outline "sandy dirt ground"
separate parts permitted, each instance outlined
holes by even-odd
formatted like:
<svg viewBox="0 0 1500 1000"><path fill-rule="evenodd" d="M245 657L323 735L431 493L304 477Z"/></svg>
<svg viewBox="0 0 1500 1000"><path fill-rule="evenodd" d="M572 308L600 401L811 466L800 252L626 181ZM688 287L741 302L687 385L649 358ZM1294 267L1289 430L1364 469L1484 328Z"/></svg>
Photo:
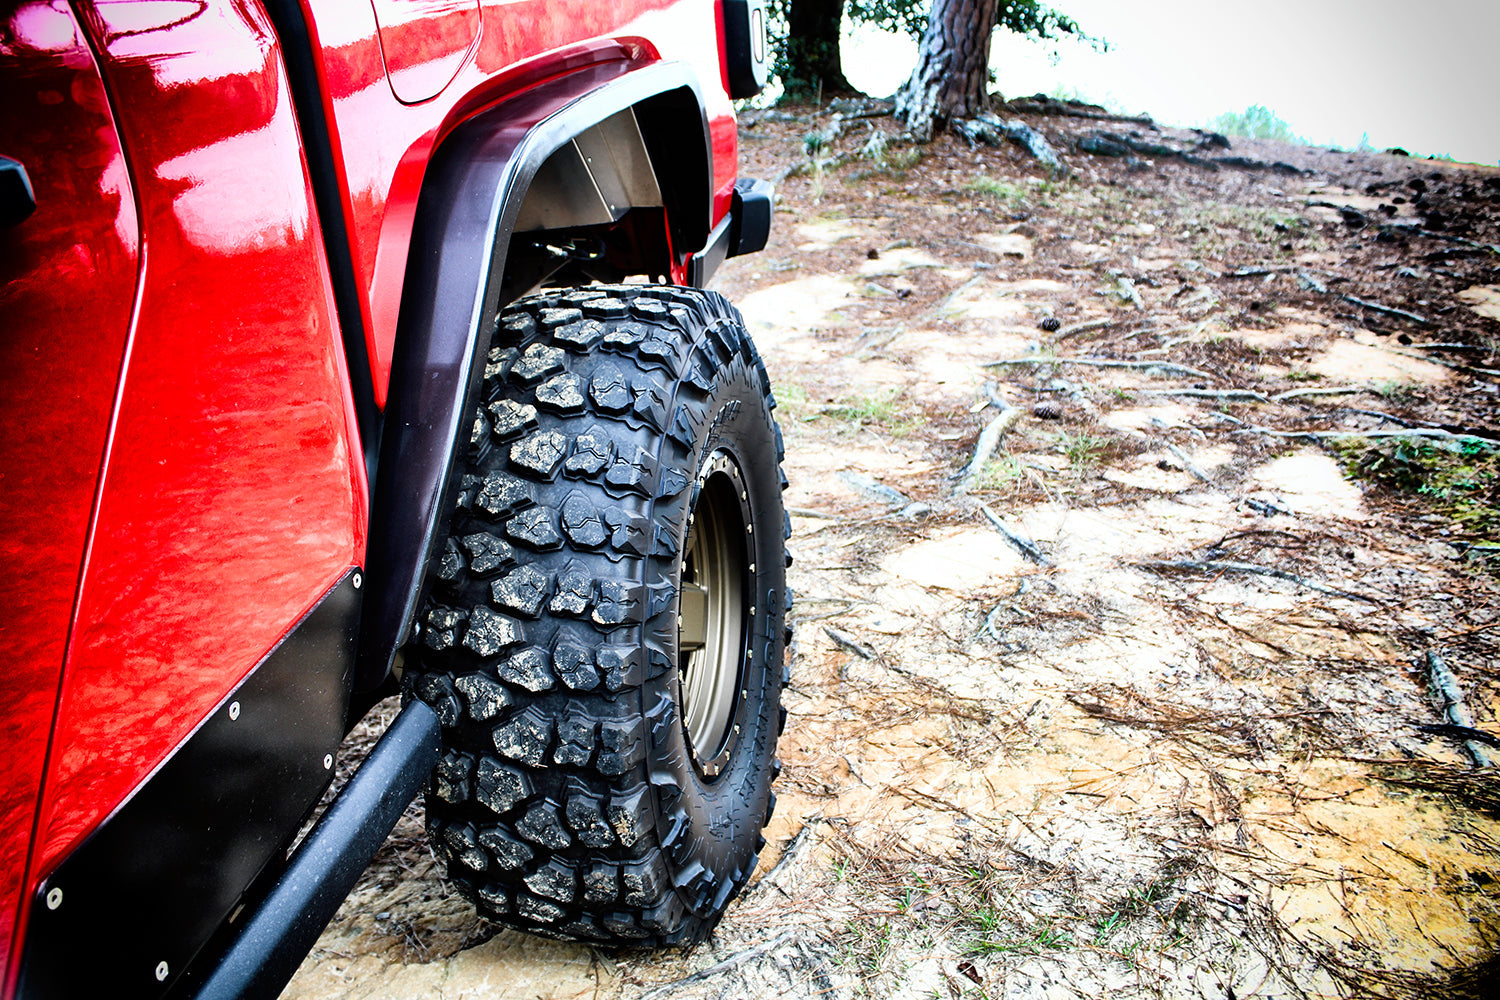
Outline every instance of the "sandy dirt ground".
<svg viewBox="0 0 1500 1000"><path fill-rule="evenodd" d="M777 808L759 873L708 943L685 953L612 952L528 937L484 923L440 881L415 805L286 992L292 998L1169 998L1494 996L1500 935L1500 790L1474 763L1500 728L1494 439L1500 436L1500 172L1396 157L1239 142L1226 151L1191 133L1061 115L1029 115L1071 168L1057 177L1014 145L972 148L949 137L922 151L903 144L891 119L785 107L745 118L742 172L780 182L772 246L724 266L716 286L740 304L775 381L792 489L796 641ZM1089 156L1077 144L1099 130L1187 152ZM1444 728L1443 687L1462 694L1475 732ZM1232 154L1255 163L1215 168L1200 161ZM1423 492L1400 488L1409 466ZM1440 482L1432 462L1461 467Z"/></svg>

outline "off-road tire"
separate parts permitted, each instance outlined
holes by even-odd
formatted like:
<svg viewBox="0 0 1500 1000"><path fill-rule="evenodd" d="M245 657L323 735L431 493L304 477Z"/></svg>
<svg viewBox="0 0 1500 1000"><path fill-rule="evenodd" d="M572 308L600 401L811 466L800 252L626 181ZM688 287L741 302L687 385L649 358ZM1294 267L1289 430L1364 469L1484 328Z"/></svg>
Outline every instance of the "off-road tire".
<svg viewBox="0 0 1500 1000"><path fill-rule="evenodd" d="M486 917L534 932L623 945L690 944L706 936L753 872L774 802L775 742L782 728L787 596L781 441L766 373L737 312L717 293L660 286L596 286L526 299L507 309L497 323L451 529L425 599L408 683L440 716L445 749L426 796L429 837L454 881ZM679 614L706 625L689 625L679 650ZM714 679L702 666L729 665Z"/></svg>

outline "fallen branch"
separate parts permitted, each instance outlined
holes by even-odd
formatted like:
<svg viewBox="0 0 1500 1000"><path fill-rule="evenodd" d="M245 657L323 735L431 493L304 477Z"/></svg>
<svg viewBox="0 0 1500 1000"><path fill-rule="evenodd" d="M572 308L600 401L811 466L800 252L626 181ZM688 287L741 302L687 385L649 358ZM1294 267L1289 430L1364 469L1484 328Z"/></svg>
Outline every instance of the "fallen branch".
<svg viewBox="0 0 1500 1000"><path fill-rule="evenodd" d="M852 636L825 625L822 630L837 646L866 660L873 660L876 656L874 649L857 641Z"/></svg>
<svg viewBox="0 0 1500 1000"><path fill-rule="evenodd" d="M1424 656L1428 680L1435 705L1439 712L1450 724L1470 730L1474 729L1474 720L1465 703L1463 694L1454 675L1436 650L1428 650ZM1488 752L1478 740L1468 738L1464 745L1476 767L1489 768L1492 763Z"/></svg>
<svg viewBox="0 0 1500 1000"><path fill-rule="evenodd" d="M777 861L771 869L758 879L754 888L759 889L764 886L773 885L775 879L794 859L797 851L815 823L821 821L820 818L809 818L785 844Z"/></svg>
<svg viewBox="0 0 1500 1000"><path fill-rule="evenodd" d="M1481 730L1464 726L1451 724L1426 724L1415 727L1420 731L1450 738L1465 742L1471 741L1479 743L1489 747L1500 749L1500 737Z"/></svg>
<svg viewBox="0 0 1500 1000"><path fill-rule="evenodd" d="M845 470L838 473L838 477L853 490L865 496L885 503L893 507L903 507L911 503L911 498L900 492L868 476L855 472Z"/></svg>
<svg viewBox="0 0 1500 1000"><path fill-rule="evenodd" d="M835 598L811 599L799 596L796 607L800 608L810 604L818 604L831 603L839 606L831 610L812 614L793 616L791 621L794 626L798 626L845 615L857 605L855 601Z"/></svg>
<svg viewBox="0 0 1500 1000"><path fill-rule="evenodd" d="M1308 589L1327 594L1370 603L1381 603L1380 599L1335 588L1280 569L1227 561L1150 561L1134 563L1136 567L1157 571L1188 571L1253 574L1267 576L1288 581Z"/></svg>
<svg viewBox="0 0 1500 1000"><path fill-rule="evenodd" d="M991 420L980 433L971 461L961 473L953 490L956 495L966 493L981 473L999 445L1005 434L1017 421L1023 412L1020 408L1008 405L1003 406L1000 415Z"/></svg>
<svg viewBox="0 0 1500 1000"><path fill-rule="evenodd" d="M1353 395L1368 392L1365 387L1344 387L1342 388L1315 388L1291 390L1270 397L1272 402L1284 402L1292 399L1317 396Z"/></svg>
<svg viewBox="0 0 1500 1000"><path fill-rule="evenodd" d="M1342 300L1368 310L1406 319L1419 325L1425 326L1430 325L1430 321L1424 317L1408 311L1364 300L1352 295L1345 294L1340 296Z"/></svg>
<svg viewBox="0 0 1500 1000"><path fill-rule="evenodd" d="M1171 454L1181 462L1185 470L1199 480L1212 485L1216 485L1211 477L1192 463L1183 451L1174 444L1168 442L1167 447Z"/></svg>
<svg viewBox="0 0 1500 1000"><path fill-rule="evenodd" d="M794 939L798 933L797 928L783 932L775 938L740 952L714 965L688 976L663 985L640 995L639 1000L655 1000L669 995L689 986L698 984L737 967L751 960L766 954Z"/></svg>
<svg viewBox="0 0 1500 1000"><path fill-rule="evenodd" d="M1052 565L1035 543L1007 527L993 510L987 505L981 504L980 508L992 525L1016 547L1025 558L1038 565Z"/></svg>
<svg viewBox="0 0 1500 1000"><path fill-rule="evenodd" d="M1103 368L1152 369L1207 379L1216 378L1209 373L1173 363L1158 361L1127 361L1111 359L1051 357L1038 357L1036 358L1004 359L987 362L981 366L986 368L1019 365L1071 364Z"/></svg>
<svg viewBox="0 0 1500 1000"><path fill-rule="evenodd" d="M1423 438L1473 444L1489 448L1500 448L1500 440L1493 439L1473 434L1457 434L1436 428L1416 428L1387 431L1327 431L1305 430L1283 431L1240 423L1234 433L1249 432L1275 437L1294 439L1305 439L1320 442L1330 439L1345 438L1383 439L1394 438Z"/></svg>
<svg viewBox="0 0 1500 1000"><path fill-rule="evenodd" d="M1461 237L1429 230L1412 224L1394 223L1381 223L1382 228L1414 233L1414 234L1433 239L1450 242L1477 250L1500 255L1500 246L1478 242Z"/></svg>
<svg viewBox="0 0 1500 1000"><path fill-rule="evenodd" d="M1099 318L1068 325L1059 329L1052 339L1054 344L1082 333L1107 326L1114 321L1110 318Z"/></svg>
<svg viewBox="0 0 1500 1000"><path fill-rule="evenodd" d="M1400 356L1422 361L1465 373L1482 375L1490 377L1500 377L1500 370L1486 368L1455 361L1451 361L1440 357L1427 356L1389 348L1384 348L1390 353Z"/></svg>
<svg viewBox="0 0 1500 1000"><path fill-rule="evenodd" d="M1268 276L1281 273L1294 272L1296 268L1289 266L1260 266L1256 267L1244 267L1223 275L1228 278L1242 278Z"/></svg>
<svg viewBox="0 0 1500 1000"><path fill-rule="evenodd" d="M1328 294L1328 286L1304 271L1299 270L1295 272L1295 279L1304 287L1322 294Z"/></svg>
<svg viewBox="0 0 1500 1000"><path fill-rule="evenodd" d="M1410 428L1414 426L1413 422L1382 411L1351 407L1341 407L1339 411L1374 417L1385 422L1394 423L1404 428Z"/></svg>
<svg viewBox="0 0 1500 1000"><path fill-rule="evenodd" d="M1131 303L1138 311L1143 311L1147 308L1137 289L1133 280L1127 276L1112 272L1115 279L1115 285L1114 294L1124 302Z"/></svg>
<svg viewBox="0 0 1500 1000"><path fill-rule="evenodd" d="M1378 225L1381 229L1409 233L1432 239L1450 242L1477 250L1500 255L1500 246L1481 243L1461 237L1426 229L1420 225L1379 220L1372 222L1363 212L1348 205L1340 205L1326 201L1309 200L1304 203L1306 207L1328 208L1339 212L1346 222L1350 224L1361 223L1367 226L1373 224Z"/></svg>
<svg viewBox="0 0 1500 1000"><path fill-rule="evenodd" d="M1251 390L1211 390L1191 388L1179 388L1175 389L1148 389L1136 390L1142 394L1176 396L1219 399L1228 401L1237 400L1267 403L1272 401L1262 394Z"/></svg>
<svg viewBox="0 0 1500 1000"><path fill-rule="evenodd" d="M799 517L813 519L834 520L838 520L842 519L841 515L831 513L811 508L793 507L789 507L785 510L791 517Z"/></svg>

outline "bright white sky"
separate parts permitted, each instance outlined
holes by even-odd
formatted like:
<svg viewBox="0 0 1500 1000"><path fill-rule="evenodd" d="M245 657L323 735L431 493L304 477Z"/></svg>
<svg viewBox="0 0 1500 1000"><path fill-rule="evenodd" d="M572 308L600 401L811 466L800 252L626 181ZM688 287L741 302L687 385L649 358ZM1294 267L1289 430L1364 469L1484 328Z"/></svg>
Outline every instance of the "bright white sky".
<svg viewBox="0 0 1500 1000"><path fill-rule="evenodd" d="M1242 112L1253 103L1266 106L1312 143L1353 148L1365 134L1377 150L1398 145L1418 155L1448 154L1465 161L1500 163L1500 0L1257 0L1229 3L1212 0L1054 0L1050 5L1074 18L1088 32L1110 42L1107 54L1064 40L1050 59L1045 46L1002 32L995 35L993 63L1000 91L1008 97L1061 90L1132 113L1147 113L1165 124L1198 125L1223 112ZM846 73L853 84L879 96L893 93L914 66L915 44L904 37L880 37L862 30L843 47Z"/></svg>

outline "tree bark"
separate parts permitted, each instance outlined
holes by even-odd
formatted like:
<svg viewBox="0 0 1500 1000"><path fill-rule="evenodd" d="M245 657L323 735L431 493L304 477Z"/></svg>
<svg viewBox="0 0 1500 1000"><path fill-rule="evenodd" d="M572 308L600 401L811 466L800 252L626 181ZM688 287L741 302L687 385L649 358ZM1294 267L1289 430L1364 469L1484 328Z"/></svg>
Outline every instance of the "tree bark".
<svg viewBox="0 0 1500 1000"><path fill-rule="evenodd" d="M856 92L843 74L840 49L840 39L845 0L789 0L787 11L786 85L789 89L829 95L848 95Z"/></svg>
<svg viewBox="0 0 1500 1000"><path fill-rule="evenodd" d="M999 0L934 0L929 21L921 42L916 69L896 97L895 114L920 141L929 141L936 128L954 120L974 118L990 112L988 62Z"/></svg>

